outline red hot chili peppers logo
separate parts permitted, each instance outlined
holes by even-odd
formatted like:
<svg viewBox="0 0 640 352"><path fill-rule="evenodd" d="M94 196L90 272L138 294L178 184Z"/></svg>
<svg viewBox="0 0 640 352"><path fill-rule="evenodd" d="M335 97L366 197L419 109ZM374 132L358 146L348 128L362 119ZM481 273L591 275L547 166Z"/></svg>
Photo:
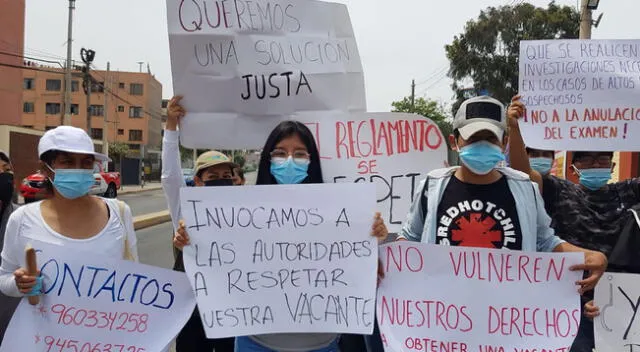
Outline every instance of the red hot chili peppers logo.
<svg viewBox="0 0 640 352"><path fill-rule="evenodd" d="M490 202L485 202L478 200L460 202L455 206L450 207L439 219L437 233L437 244L470 247L515 249L520 250L522 246L522 237L509 215L502 209Z"/></svg>

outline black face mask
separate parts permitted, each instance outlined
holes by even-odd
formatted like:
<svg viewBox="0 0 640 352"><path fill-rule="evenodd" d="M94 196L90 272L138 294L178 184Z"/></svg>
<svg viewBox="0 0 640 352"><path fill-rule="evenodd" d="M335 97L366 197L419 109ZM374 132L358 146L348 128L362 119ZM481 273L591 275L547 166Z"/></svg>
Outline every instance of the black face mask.
<svg viewBox="0 0 640 352"><path fill-rule="evenodd" d="M217 179L215 180L209 180L204 182L204 184L206 187L217 186L233 186L233 180L231 179Z"/></svg>
<svg viewBox="0 0 640 352"><path fill-rule="evenodd" d="M13 181L14 183L14 177L12 173L5 172L0 174L0 200L3 203L7 203L11 201L13 196L14 188Z"/></svg>

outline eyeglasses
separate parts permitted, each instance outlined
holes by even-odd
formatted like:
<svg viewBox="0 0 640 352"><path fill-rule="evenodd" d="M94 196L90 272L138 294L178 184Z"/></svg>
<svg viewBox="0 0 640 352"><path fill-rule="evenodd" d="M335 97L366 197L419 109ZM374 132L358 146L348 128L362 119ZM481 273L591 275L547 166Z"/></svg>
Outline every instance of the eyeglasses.
<svg viewBox="0 0 640 352"><path fill-rule="evenodd" d="M289 156L292 156L293 162L300 165L304 165L309 163L310 159L310 155L307 151L303 150L296 150L291 154L284 150L280 149L274 149L270 154L272 162L279 164L285 163Z"/></svg>
<svg viewBox="0 0 640 352"><path fill-rule="evenodd" d="M598 166L605 167L610 167L612 164L612 159L610 156L602 155L597 157L591 156L586 156L578 158L576 162L580 164L582 168L589 168L597 164Z"/></svg>

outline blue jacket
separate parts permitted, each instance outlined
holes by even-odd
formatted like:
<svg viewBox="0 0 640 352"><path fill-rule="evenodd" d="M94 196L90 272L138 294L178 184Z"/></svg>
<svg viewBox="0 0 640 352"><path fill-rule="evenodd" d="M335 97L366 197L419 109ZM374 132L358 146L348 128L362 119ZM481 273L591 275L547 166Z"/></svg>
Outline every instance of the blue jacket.
<svg viewBox="0 0 640 352"><path fill-rule="evenodd" d="M499 168L498 170L507 178L507 182L516 204L516 209L523 237L522 250L532 252L536 251L543 252L551 252L564 241L555 235L554 231L550 226L551 220L545 210L543 201L537 184L531 181L528 175L510 168ZM411 241L436 244L437 210L447 185L450 179L458 167L444 169L438 169L431 172L427 175L428 186L425 191L424 180L420 184L418 193L415 197L406 220L398 236ZM426 217L421 206L422 191L424 190L427 203L427 212Z"/></svg>

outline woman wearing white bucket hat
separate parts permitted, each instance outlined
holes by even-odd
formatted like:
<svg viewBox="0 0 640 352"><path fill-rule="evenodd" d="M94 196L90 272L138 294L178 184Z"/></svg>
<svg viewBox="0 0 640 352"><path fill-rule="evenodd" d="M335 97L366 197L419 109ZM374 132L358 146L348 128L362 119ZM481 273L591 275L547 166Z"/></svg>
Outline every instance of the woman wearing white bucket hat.
<svg viewBox="0 0 640 352"><path fill-rule="evenodd" d="M60 126L45 133L39 141L38 152L43 171L47 178L52 197L48 199L20 207L10 216L7 226L1 258L0 273L0 291L10 296L34 295L38 279L30 274L20 265L24 260L24 250L28 243L34 240L56 244L72 250L95 252L108 257L137 260L136 240L131 212L127 205L114 199L105 199L87 194L94 183L93 169L95 161L107 161L109 157L94 151L93 143L84 130L69 126Z"/></svg>

